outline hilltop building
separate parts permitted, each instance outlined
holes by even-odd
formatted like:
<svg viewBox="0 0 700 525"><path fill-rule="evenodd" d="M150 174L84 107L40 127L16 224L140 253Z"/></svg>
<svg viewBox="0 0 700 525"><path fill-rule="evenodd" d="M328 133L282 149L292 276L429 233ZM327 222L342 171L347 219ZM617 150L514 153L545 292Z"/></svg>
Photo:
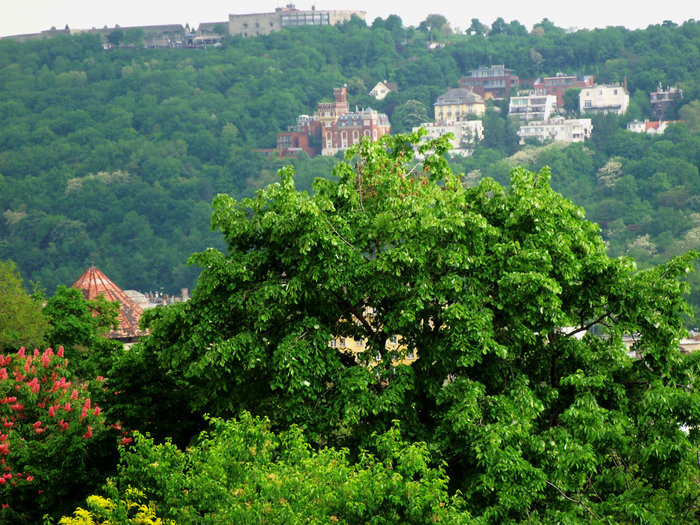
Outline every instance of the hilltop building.
<svg viewBox="0 0 700 525"><path fill-rule="evenodd" d="M568 142L566 143L578 142L582 142L591 137L592 127L592 122L590 118L574 119L568 119L560 116L554 117L546 121L532 121L522 125L518 131L521 145L525 143L526 139L535 139L541 142L551 141Z"/></svg>
<svg viewBox="0 0 700 525"><path fill-rule="evenodd" d="M677 87L668 87L664 91L660 82L657 91L650 93L650 100L654 116L660 120L663 120L666 112L671 104L683 97L683 90Z"/></svg>
<svg viewBox="0 0 700 525"><path fill-rule="evenodd" d="M423 142L440 137L448 133L452 133L453 137L450 142L454 148L448 152L454 155L467 156L472 154L475 145L478 141L483 139L483 124L481 120L444 121L421 123L420 127L424 127L428 133L421 138ZM419 127L414 127L413 132L417 131Z"/></svg>
<svg viewBox="0 0 700 525"><path fill-rule="evenodd" d="M594 84L594 76L573 75L569 75L562 73L558 73L553 77L543 77L536 80L532 85L536 95L555 95L557 107L563 107L564 103L564 94L568 89L590 87Z"/></svg>
<svg viewBox="0 0 700 525"><path fill-rule="evenodd" d="M630 122L625 126L628 131L639 133L646 133L652 135L660 135L664 133L669 124L677 123L679 121L650 121L645 119L644 121L634 120Z"/></svg>
<svg viewBox="0 0 700 525"><path fill-rule="evenodd" d="M509 99L511 88L519 88L520 82L519 77L512 74L513 70L508 69L503 65L492 65L489 67L482 66L477 69L469 71L469 76L464 78L459 79L459 86L470 90L478 94L485 99Z"/></svg>
<svg viewBox="0 0 700 525"><path fill-rule="evenodd" d="M516 118L522 123L535 120L545 121L557 113L557 99L555 95L529 95L523 96L511 97L509 105L509 116Z"/></svg>
<svg viewBox="0 0 700 525"><path fill-rule="evenodd" d="M485 113L486 105L483 97L469 89L463 88L450 89L445 93L438 97L434 105L434 117L435 121L455 121L466 120L470 115L475 116L480 116Z"/></svg>
<svg viewBox="0 0 700 525"><path fill-rule="evenodd" d="M139 323L143 310L121 289L101 271L92 265L80 276L72 286L81 291L86 299L91 300L102 294L108 301L118 301L120 307L118 320L119 324L118 328L110 331L108 337L112 339L116 339L127 344L136 342L141 337L148 334L139 328Z"/></svg>
<svg viewBox="0 0 700 525"><path fill-rule="evenodd" d="M365 21L366 12L351 10L316 10L313 6L310 11L298 10L294 4L288 4L283 8L277 8L274 13L229 14L228 30L230 35L235 36L252 37L269 34L290 27L306 25L320 26L325 25L333 25L348 21L354 15Z"/></svg>
<svg viewBox="0 0 700 525"><path fill-rule="evenodd" d="M372 96L378 100L383 100L389 93L398 91L398 84L394 82L389 82L385 80L385 81L377 83L377 84L367 95Z"/></svg>
<svg viewBox="0 0 700 525"><path fill-rule="evenodd" d="M625 85L613 84L611 85L596 85L582 89L579 95L579 104L581 113L590 113L601 114L614 113L621 115L625 113L629 104L629 94Z"/></svg>
<svg viewBox="0 0 700 525"><path fill-rule="evenodd" d="M312 157L319 154L326 155L332 155L360 142L363 136L375 141L382 136L390 133L390 123L386 114L380 113L370 108L349 112L347 100L347 92L345 87L334 89L334 102L318 102L317 110L312 116L302 115L297 118L297 123L286 132L277 134L277 149L279 157L296 157L300 151L304 151Z"/></svg>

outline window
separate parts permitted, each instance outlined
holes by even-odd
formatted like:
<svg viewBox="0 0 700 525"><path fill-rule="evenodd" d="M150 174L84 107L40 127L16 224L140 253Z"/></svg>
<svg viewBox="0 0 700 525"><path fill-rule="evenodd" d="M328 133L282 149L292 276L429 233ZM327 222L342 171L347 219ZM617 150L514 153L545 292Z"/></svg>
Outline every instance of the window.
<svg viewBox="0 0 700 525"><path fill-rule="evenodd" d="M584 100L584 107L587 108L591 108L592 106L592 104L590 100L586 100L585 102Z"/></svg>
<svg viewBox="0 0 700 525"><path fill-rule="evenodd" d="M339 342L339 346L341 347L345 347L346 346L346 342L345 338L340 338Z"/></svg>

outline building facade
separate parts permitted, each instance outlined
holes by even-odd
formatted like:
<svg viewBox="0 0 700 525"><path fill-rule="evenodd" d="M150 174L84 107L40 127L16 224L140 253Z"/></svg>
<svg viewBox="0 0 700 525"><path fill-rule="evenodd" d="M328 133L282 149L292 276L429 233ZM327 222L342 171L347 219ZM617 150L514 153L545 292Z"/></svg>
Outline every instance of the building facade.
<svg viewBox="0 0 700 525"><path fill-rule="evenodd" d="M489 67L481 67L477 69L469 71L469 76L459 80L459 86L470 90L478 94L485 99L491 98L498 99L509 99L511 88L519 88L519 77L512 74L513 70L508 69L503 65L492 65Z"/></svg>
<svg viewBox="0 0 700 525"><path fill-rule="evenodd" d="M471 115L482 116L485 112L486 106L483 97L465 88L460 88L456 89L450 89L438 98L434 104L434 117L435 121L455 121L466 120Z"/></svg>
<svg viewBox="0 0 700 525"><path fill-rule="evenodd" d="M449 141L454 148L449 152L456 155L468 156L472 153L475 145L478 141L483 139L483 124L481 120L464 120L460 121L443 121L423 123L419 126L426 129L427 135L422 137L423 142L440 137L450 132L454 137ZM419 127L414 127L413 132L417 131Z"/></svg>
<svg viewBox="0 0 700 525"><path fill-rule="evenodd" d="M621 115L625 113L629 104L629 95L625 86L616 84L611 85L596 85L582 89L579 96L580 113L590 113L601 114L614 113Z"/></svg>
<svg viewBox="0 0 700 525"><path fill-rule="evenodd" d="M536 80L532 85L536 95L554 95L556 98L556 102L559 107L563 107L564 103L564 94L568 89L575 88L593 87L594 81L594 76L573 75L569 75L562 73L558 73L553 77L543 77Z"/></svg>
<svg viewBox="0 0 700 525"><path fill-rule="evenodd" d="M370 108L349 112L347 100L347 92L345 87L334 89L334 102L318 102L317 110L312 116L304 115L298 117L296 125L292 126L288 132L278 134L277 141L278 157L296 157L300 151L304 151L312 157L318 155L333 155L348 148L353 145L359 143L362 138L367 138L373 141L377 140L382 136L390 133L391 127L387 115Z"/></svg>
<svg viewBox="0 0 700 525"><path fill-rule="evenodd" d="M377 85L367 94L379 100L383 100L389 93L398 91L398 87L397 83L393 82L389 82L385 80L385 81L377 83Z"/></svg>
<svg viewBox="0 0 700 525"><path fill-rule="evenodd" d="M509 116L516 118L521 122L526 122L535 120L546 121L557 112L557 100L555 95L530 95L526 96L511 97L509 105Z"/></svg>
<svg viewBox="0 0 700 525"><path fill-rule="evenodd" d="M636 133L646 133L652 135L660 135L664 133L669 124L673 124L678 121L651 121L647 120L641 121L637 120L633 120L626 125L627 130Z"/></svg>
<svg viewBox="0 0 700 525"><path fill-rule="evenodd" d="M677 100L682 99L683 93L681 89L677 87L668 87L664 91L661 84L659 84L657 91L650 93L650 100L654 116L660 120L663 120L670 105L674 103Z"/></svg>
<svg viewBox="0 0 700 525"><path fill-rule="evenodd" d="M228 30L230 35L235 36L252 37L269 34L281 30L286 27L309 25L333 25L350 20L354 15L365 21L366 15L365 11L345 10L317 10L313 8L308 11L296 9L295 4L288 4L284 7L276 9L274 13L229 14Z"/></svg>
<svg viewBox="0 0 700 525"><path fill-rule="evenodd" d="M541 142L550 141L571 142L582 142L591 137L592 125L591 119L587 118L579 119L566 119L563 117L555 117L547 121L533 121L521 126L518 132L521 144L525 143L526 139L535 139Z"/></svg>

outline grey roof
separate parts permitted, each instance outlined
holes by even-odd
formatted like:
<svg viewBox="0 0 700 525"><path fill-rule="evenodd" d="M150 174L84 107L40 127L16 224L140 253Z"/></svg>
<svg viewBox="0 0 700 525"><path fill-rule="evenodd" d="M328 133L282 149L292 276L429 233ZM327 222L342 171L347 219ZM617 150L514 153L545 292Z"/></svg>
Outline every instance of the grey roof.
<svg viewBox="0 0 700 525"><path fill-rule="evenodd" d="M471 104L484 103L484 99L479 95L465 88L449 89L446 93L437 98L435 105Z"/></svg>

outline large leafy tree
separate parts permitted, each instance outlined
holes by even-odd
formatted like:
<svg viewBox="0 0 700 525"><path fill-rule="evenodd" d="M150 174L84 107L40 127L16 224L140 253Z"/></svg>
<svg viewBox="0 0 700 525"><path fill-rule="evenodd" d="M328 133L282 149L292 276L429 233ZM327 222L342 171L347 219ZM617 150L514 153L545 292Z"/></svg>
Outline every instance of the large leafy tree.
<svg viewBox="0 0 700 525"><path fill-rule="evenodd" d="M378 143L362 142L334 169L335 180L316 180L313 196L296 190L291 169L281 170L281 181L240 202L222 194L215 199L212 226L226 237L227 254L212 249L192 257L204 270L190 302L151 313L147 320L154 333L140 350L181 386L192 411L228 415L247 409L270 418L277 428L300 423L314 443L361 446L371 442L371 433L386 431L397 418L409 439L427 442L436 459L446 462L452 485L462 491L473 514L497 522L538 519L574 522L585 518L619 521L696 519L698 480L697 447L700 404L678 349L685 286L676 279L690 269L694 253L639 273L631 259L608 257L597 226L585 220L583 211L549 188L549 171L514 170L508 191L488 178L468 189L442 158L448 144L443 139L420 146L421 162L413 158L416 135L385 137ZM328 345L332 336L362 340L366 350L354 356ZM627 355L623 335L634 334L635 360ZM418 356L413 364L403 364L409 352ZM387 343L394 337L401 338L398 346Z"/></svg>

